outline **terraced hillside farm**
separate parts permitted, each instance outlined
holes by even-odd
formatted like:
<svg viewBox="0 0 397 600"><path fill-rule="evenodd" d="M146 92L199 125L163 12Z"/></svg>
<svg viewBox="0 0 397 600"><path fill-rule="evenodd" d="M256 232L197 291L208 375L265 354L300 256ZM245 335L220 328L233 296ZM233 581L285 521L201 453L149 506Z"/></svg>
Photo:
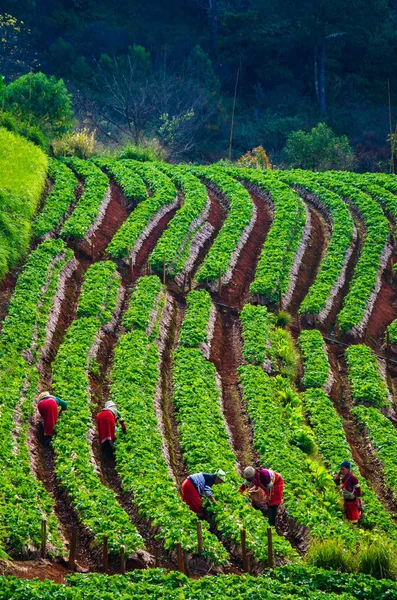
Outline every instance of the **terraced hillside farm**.
<svg viewBox="0 0 397 600"><path fill-rule="evenodd" d="M29 221L30 249L20 267L15 256L4 255L12 269L1 283L0 377L3 391L1 404L0 547L5 573L63 581L71 545L78 543L71 567L93 574L71 578L61 597L104 597L116 597L120 586L144 599L151 586L178 589L188 597L203 597L204 588L220 599L227 587L235 587L236 597L248 586L260 597L324 597L363 598L361 588L374 586L374 599L397 589L369 578L349 587L346 575L341 589L331 574L313 575L302 593L307 570L303 562L311 543L336 539L346 551L355 552L373 540L397 550L397 424L395 386L397 382L397 285L394 228L397 217L397 178L387 175L297 171L263 171L213 165L208 167L103 159L84 161L76 158L39 162L36 186L23 181L22 198L32 198ZM273 557L280 570L269 571L268 522L238 491L244 467L251 464L273 468L285 478L284 503L273 530ZM227 473L227 483L216 487L216 503L207 506L208 519L200 521L181 499L181 485L188 473L220 469ZM342 460L349 460L362 485L365 514L358 527L343 519L343 503L332 479ZM114 400L124 416L127 434L119 433L113 456L101 454L94 419L106 400ZM45 446L36 405L37 394L47 389L68 402L68 411L60 416L52 446ZM57 585L3 580L9 594L60 593ZM187 574L235 574L195 581L156 570L135 571L153 567L184 570ZM7 159L0 153L0 197L14 197L1 164ZM100 579L106 561L108 572L134 571L123 579ZM260 578L236 577L247 569ZM249 558L242 556L242 529Z"/></svg>

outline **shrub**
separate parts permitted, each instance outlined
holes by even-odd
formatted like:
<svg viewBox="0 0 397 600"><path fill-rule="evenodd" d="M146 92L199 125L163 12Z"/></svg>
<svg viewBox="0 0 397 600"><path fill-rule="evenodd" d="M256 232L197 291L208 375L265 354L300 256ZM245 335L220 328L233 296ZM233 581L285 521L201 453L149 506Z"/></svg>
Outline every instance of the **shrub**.
<svg viewBox="0 0 397 600"><path fill-rule="evenodd" d="M344 543L337 539L330 539L323 541L316 541L312 544L306 557L306 561L310 564L319 568L330 569L343 572L352 572L354 569L354 561L352 555L344 548L343 544Z"/></svg>
<svg viewBox="0 0 397 600"><path fill-rule="evenodd" d="M292 318L290 314L286 311L281 310L277 313L276 318L276 326L285 328L286 327L291 324Z"/></svg>
<svg viewBox="0 0 397 600"><path fill-rule="evenodd" d="M55 157L75 156L82 159L87 159L91 157L95 150L95 131L90 132L86 127L82 129L67 133L59 139L53 141L52 147Z"/></svg>
<svg viewBox="0 0 397 600"><path fill-rule="evenodd" d="M119 156L120 159L131 159L143 162L150 161L163 161L165 157L165 152L158 140L154 139L152 140L147 140L139 144L135 144L129 143L124 147Z"/></svg>
<svg viewBox="0 0 397 600"><path fill-rule="evenodd" d="M271 169L272 167L270 160L265 150L262 146L258 146L251 151L249 151L237 160L237 165L243 167L250 168L267 169Z"/></svg>
<svg viewBox="0 0 397 600"><path fill-rule="evenodd" d="M360 549L357 559L357 564L359 572L367 574L378 579L388 579L397 580L397 561L395 555L395 548L384 540L372 539L367 544Z"/></svg>

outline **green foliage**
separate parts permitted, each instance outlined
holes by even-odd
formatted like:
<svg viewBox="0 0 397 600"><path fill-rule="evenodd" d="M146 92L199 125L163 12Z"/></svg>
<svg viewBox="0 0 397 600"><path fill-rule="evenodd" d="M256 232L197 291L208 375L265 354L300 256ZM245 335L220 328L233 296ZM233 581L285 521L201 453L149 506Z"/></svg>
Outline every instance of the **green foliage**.
<svg viewBox="0 0 397 600"><path fill-rule="evenodd" d="M70 237L80 239L84 238L99 216L101 206L108 192L109 184L107 176L97 167L90 162L75 158L64 159L67 165L71 167L84 181L84 191L81 197L77 203L71 215L64 223L60 231L60 236L64 238Z"/></svg>
<svg viewBox="0 0 397 600"><path fill-rule="evenodd" d="M158 270L162 269L164 258L168 274L176 275L181 273L188 258L193 240L206 226L203 222L208 201L207 191L205 186L192 174L187 166L174 166L157 164L156 166L169 176L172 181L180 186L184 194L184 200L183 204L159 239L149 258L149 263Z"/></svg>
<svg viewBox="0 0 397 600"><path fill-rule="evenodd" d="M323 388L329 379L330 371L326 347L321 333L317 330L303 330L299 337L299 344L301 349L304 368L304 375L302 382L305 388Z"/></svg>
<svg viewBox="0 0 397 600"><path fill-rule="evenodd" d="M276 326L284 328L290 325L292 321L292 316L287 311L281 310L276 314Z"/></svg>
<svg viewBox="0 0 397 600"><path fill-rule="evenodd" d="M307 133L301 130L293 132L288 136L287 143L284 150L289 166L296 168L310 169L316 171L320 171L336 169L348 170L352 168L353 162L353 154L346 136L337 137L330 127L324 123L320 123Z"/></svg>
<svg viewBox="0 0 397 600"><path fill-rule="evenodd" d="M279 171L275 174L284 182L290 185L299 185L307 192L316 196L324 209L330 214L332 225L332 231L331 236L314 282L311 286L299 309L299 314L313 314L319 316L328 314L332 304L330 296L338 282L344 267L347 253L353 241L354 224L352 216L346 203L335 193L316 183L312 173L303 171Z"/></svg>
<svg viewBox="0 0 397 600"><path fill-rule="evenodd" d="M93 548L101 546L104 534L109 537L109 554L118 554L121 543L125 545L127 555L138 548L143 548L143 541L126 513L119 504L113 491L103 485L95 470L92 460L92 450L88 435L93 426L90 401L88 368L91 357L90 352L101 329L101 325L109 324L111 317L110 310L116 305L119 291L119 285L114 285L115 279L106 277L110 268L109 263L97 263L88 270L79 301L79 310L92 316L78 316L69 328L53 364L53 381L54 393L68 401L68 409L66 418L60 419L57 425L57 434L53 443L55 455L55 472L60 485L65 489L80 517L82 523L92 537ZM96 289L92 288L96 280Z"/></svg>
<svg viewBox="0 0 397 600"><path fill-rule="evenodd" d="M32 231L35 238L39 238L53 231L59 227L70 206L74 202L75 196L75 189L78 182L72 171L64 164L50 158L49 165L49 176L53 181L53 188L50 194L46 198L44 207L32 224Z"/></svg>
<svg viewBox="0 0 397 600"><path fill-rule="evenodd" d="M198 348L202 344L208 342L207 336L208 336L207 326L210 318L212 303L210 294L204 290L193 291L188 294L186 299L187 305L187 309L180 333L179 345L191 348Z"/></svg>
<svg viewBox="0 0 397 600"><path fill-rule="evenodd" d="M0 202L1 206L0 215L0 279L4 277L10 267L15 267L26 252L30 241L30 221L39 203L40 197L43 191L48 164L47 158L44 153L32 144L4 129L0 129Z"/></svg>
<svg viewBox="0 0 397 600"><path fill-rule="evenodd" d="M240 314L240 317L243 329L242 333L244 342L243 349L243 356L246 361L255 365L261 365L269 355L269 350L271 346L270 337L270 330L274 323L274 316L268 312L266 306L255 306L250 304L246 304Z"/></svg>
<svg viewBox="0 0 397 600"><path fill-rule="evenodd" d="M124 194L129 201L136 202L143 200L147 197L147 190L140 176L131 169L129 161L120 161L105 159L96 159L94 161L97 166L107 171L115 180L123 190Z"/></svg>
<svg viewBox="0 0 397 600"><path fill-rule="evenodd" d="M139 144L134 144L130 142L125 145L121 151L118 158L121 159L126 159L144 162L150 161L155 162L164 160L165 156L165 152L157 140L146 140Z"/></svg>
<svg viewBox="0 0 397 600"><path fill-rule="evenodd" d="M55 157L75 156L81 159L87 159L91 157L95 150L96 141L95 140L95 131L89 131L87 127L83 129L65 133L62 137L53 141L52 148Z"/></svg>
<svg viewBox="0 0 397 600"><path fill-rule="evenodd" d="M139 279L134 289L128 309L125 313L123 319L123 325L127 330L138 329L146 332L149 326L151 316L154 309L160 312L163 307L161 302L155 303L160 297L163 290L160 280L157 276L146 276Z"/></svg>
<svg viewBox="0 0 397 600"><path fill-rule="evenodd" d="M338 322L342 331L360 330L360 325L365 317L368 302L376 285L382 255L386 246L390 232L387 220L377 202L354 186L354 175L351 183L339 181L335 173L315 176L318 183L327 187L338 194L343 198L347 198L360 212L366 228L366 234L363 246L355 268L354 274L349 287L349 291L344 299L342 309L338 315Z"/></svg>
<svg viewBox="0 0 397 600"><path fill-rule="evenodd" d="M358 568L359 572L370 575L378 579L388 579L397 580L397 560L394 546L384 540L376 539L376 538L369 541L365 547L361 547L357 558Z"/></svg>
<svg viewBox="0 0 397 600"><path fill-rule="evenodd" d="M314 542L311 546L305 560L311 565L324 569L344 572L348 573L354 571L354 561L352 553L344 548L343 540L337 539L326 539L328 540Z"/></svg>
<svg viewBox="0 0 397 600"><path fill-rule="evenodd" d="M123 163L144 180L154 194L139 204L120 228L111 241L106 250L108 254L114 258L126 258L128 254L133 252L137 243L142 242L147 237L149 224L159 211L166 208L176 200L177 193L175 187L167 175L166 175L150 163L142 163L135 161L126 161Z"/></svg>
<svg viewBox="0 0 397 600"><path fill-rule="evenodd" d="M240 244L245 244L244 235L245 229L249 226L253 215L254 205L249 193L241 184L225 173L223 169L215 165L207 168L195 168L192 172L213 183L224 194L229 205L228 215L219 233L211 247L196 275L197 282L203 282L207 279L212 282L217 280L220 273L223 278L236 265L234 255Z"/></svg>
<svg viewBox="0 0 397 600"><path fill-rule="evenodd" d="M354 403L361 403L366 402L378 407L389 406L388 388L381 374L379 365L376 357L372 352L370 348L364 345L352 345L346 351L346 358L348 366L348 377L352 396Z"/></svg>
<svg viewBox="0 0 397 600"><path fill-rule="evenodd" d="M49 136L56 136L66 132L73 125L72 99L62 79L58 80L54 76L49 77L39 72L24 75L12 82L6 87L5 100L5 107L21 120L38 127Z"/></svg>

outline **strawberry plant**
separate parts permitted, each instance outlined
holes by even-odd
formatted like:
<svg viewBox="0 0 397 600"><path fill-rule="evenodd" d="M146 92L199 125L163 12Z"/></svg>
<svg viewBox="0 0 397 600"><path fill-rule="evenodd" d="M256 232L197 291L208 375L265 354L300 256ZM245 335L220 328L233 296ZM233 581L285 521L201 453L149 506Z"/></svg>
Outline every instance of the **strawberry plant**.
<svg viewBox="0 0 397 600"><path fill-rule="evenodd" d="M380 367L376 357L372 352L370 348L364 345L351 345L346 351L346 358L348 366L348 376L351 394L354 403L361 403L366 402L378 407L388 406L390 404L387 386L380 371Z"/></svg>
<svg viewBox="0 0 397 600"><path fill-rule="evenodd" d="M135 254L154 227L165 214L177 206L178 199L175 187L167 175L163 173L151 163L142 163L131 160L126 160L122 163L135 174L143 179L153 194L149 197L141 202L137 206L117 232L110 243L107 248L107 253L114 258L126 258L130 255L134 258Z"/></svg>
<svg viewBox="0 0 397 600"><path fill-rule="evenodd" d="M97 159L92 161L99 167L106 170L115 180L122 189L127 200L131 202L137 203L147 198L147 191L144 183L139 175L131 169L128 162L121 160Z"/></svg>
<svg viewBox="0 0 397 600"><path fill-rule="evenodd" d="M93 427L89 388L89 371L90 363L93 359L90 352L101 333L101 326L108 325L111 316L104 303L111 307L116 305L120 286L115 284L115 265L102 261L89 269L79 302L79 311L83 306L90 316L78 316L69 328L53 365L53 392L68 402L68 412L57 422L57 434L53 443L55 454L55 469L58 481L65 489L84 526L92 537L92 543L95 548L102 543L103 536L108 536L110 554L117 554L121 543L125 545L127 554L144 546L141 538L125 511L118 502L114 492L102 484L97 472L88 435ZM96 289L92 285L92 274L95 270ZM113 269L113 276L109 276L109 269ZM103 315L108 317L105 323Z"/></svg>
<svg viewBox="0 0 397 600"><path fill-rule="evenodd" d="M159 271L163 268L164 258L168 274L175 275L181 273L189 255L192 243L197 233L203 229L205 220L209 212L209 201L206 188L190 171L188 166L173 166L162 163L155 165L167 175L176 184L180 186L184 194L184 202L167 228L162 234L149 258L149 263Z"/></svg>
<svg viewBox="0 0 397 600"><path fill-rule="evenodd" d="M304 375L302 379L302 383L305 388L324 388L329 381L331 371L328 359L326 347L321 333L317 330L303 330L299 337L299 345L301 350L304 369Z"/></svg>
<svg viewBox="0 0 397 600"><path fill-rule="evenodd" d="M75 196L75 189L78 182L72 171L64 164L52 158L49 163L49 175L53 182L53 189L47 198L43 209L32 223L32 230L35 238L40 238L49 233L54 231L62 222L70 206L74 202Z"/></svg>
<svg viewBox="0 0 397 600"><path fill-rule="evenodd" d="M90 235L90 232L94 229L103 209L103 204L109 203L110 197L109 184L107 176L97 167L93 163L74 157L75 158L64 159L65 163L73 169L84 181L84 191L81 197L78 201L71 215L64 223L60 231L60 236L64 238L74 238L81 239Z"/></svg>
<svg viewBox="0 0 397 600"><path fill-rule="evenodd" d="M208 342L208 332L207 327L210 319L212 306L211 296L204 290L194 291L189 293L186 299L187 305L187 312L184 320L182 326L179 339L179 345L187 347L197 348L202 344Z"/></svg>

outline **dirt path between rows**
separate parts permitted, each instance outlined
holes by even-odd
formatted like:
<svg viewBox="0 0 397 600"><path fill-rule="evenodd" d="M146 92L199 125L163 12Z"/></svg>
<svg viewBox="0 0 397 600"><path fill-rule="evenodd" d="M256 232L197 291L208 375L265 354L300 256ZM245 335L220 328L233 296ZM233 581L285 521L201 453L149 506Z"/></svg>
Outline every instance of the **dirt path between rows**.
<svg viewBox="0 0 397 600"><path fill-rule="evenodd" d="M397 286L393 281L393 274L391 268L390 259L382 275L382 284L372 311L365 334L365 343L370 346L375 350L379 350L383 344L386 330L392 321L397 318ZM395 251L391 258L393 265L397 260L397 254Z"/></svg>
<svg viewBox="0 0 397 600"><path fill-rule="evenodd" d="M366 479L375 492L380 502L385 506L388 511L393 513L397 512L397 503L393 498L393 494L387 487L385 483L382 471L382 465L376 456L365 433L365 429L357 421L350 412L353 404L350 394L348 382L347 366L342 347L332 344L327 344L327 350L335 381L330 394L332 400L337 411L343 420L343 426L346 436L347 441L351 449L353 458L359 469L361 476Z"/></svg>

